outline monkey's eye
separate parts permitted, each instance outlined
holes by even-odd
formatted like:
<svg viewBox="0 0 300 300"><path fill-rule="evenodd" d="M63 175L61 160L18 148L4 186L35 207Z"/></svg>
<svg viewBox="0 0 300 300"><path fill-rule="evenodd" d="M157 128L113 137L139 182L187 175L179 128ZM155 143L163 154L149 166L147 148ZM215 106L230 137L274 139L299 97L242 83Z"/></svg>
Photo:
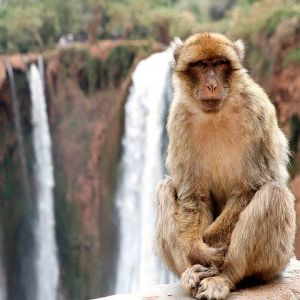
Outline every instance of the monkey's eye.
<svg viewBox="0 0 300 300"><path fill-rule="evenodd" d="M212 63L213 67L222 66L229 65L229 61L224 59L220 59L220 60L215 61Z"/></svg>
<svg viewBox="0 0 300 300"><path fill-rule="evenodd" d="M204 61L200 60L201 61L198 61L190 63L189 64L190 67L207 68L208 67L208 63Z"/></svg>

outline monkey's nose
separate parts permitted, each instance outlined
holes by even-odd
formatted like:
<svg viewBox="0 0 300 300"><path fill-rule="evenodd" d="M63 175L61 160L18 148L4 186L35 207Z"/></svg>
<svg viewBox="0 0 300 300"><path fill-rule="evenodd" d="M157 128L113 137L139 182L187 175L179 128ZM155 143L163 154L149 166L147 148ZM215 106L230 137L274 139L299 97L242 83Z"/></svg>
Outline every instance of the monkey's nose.
<svg viewBox="0 0 300 300"><path fill-rule="evenodd" d="M217 87L217 83L213 80L210 80L206 82L206 86L208 90L212 93L214 93Z"/></svg>

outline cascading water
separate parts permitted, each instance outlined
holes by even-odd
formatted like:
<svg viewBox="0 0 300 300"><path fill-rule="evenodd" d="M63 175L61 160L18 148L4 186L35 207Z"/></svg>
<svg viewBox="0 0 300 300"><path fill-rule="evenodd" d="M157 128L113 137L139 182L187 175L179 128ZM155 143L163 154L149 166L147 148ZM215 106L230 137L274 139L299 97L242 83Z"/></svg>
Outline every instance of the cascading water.
<svg viewBox="0 0 300 300"><path fill-rule="evenodd" d="M53 165L51 151L51 140L49 128L43 82L41 75L36 65L32 64L30 68L29 79L29 83L31 95L32 107L33 140L34 144L35 160L35 175L37 195L37 218L35 226L36 252L36 262L35 260L37 286L36 287L36 300L54 300L58 298L58 290L59 268L57 256L57 250L55 236L55 225L53 191L54 184Z"/></svg>
<svg viewBox="0 0 300 300"><path fill-rule="evenodd" d="M163 158L165 117L165 111L169 101L168 97L171 55L169 51L154 54L140 62L133 73L133 84L125 108L125 134L122 142L123 152L116 198L120 221L120 244L117 274L116 293L124 293L139 290L149 285L165 283L169 280L169 274L155 254L153 242L154 238L155 213L154 198L156 185L164 176Z"/></svg>

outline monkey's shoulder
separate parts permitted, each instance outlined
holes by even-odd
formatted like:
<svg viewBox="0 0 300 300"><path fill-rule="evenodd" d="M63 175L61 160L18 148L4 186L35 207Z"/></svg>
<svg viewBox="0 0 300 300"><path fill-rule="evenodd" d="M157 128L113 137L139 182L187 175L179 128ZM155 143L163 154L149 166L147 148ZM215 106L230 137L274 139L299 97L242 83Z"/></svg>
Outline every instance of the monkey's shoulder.
<svg viewBox="0 0 300 300"><path fill-rule="evenodd" d="M266 125L270 125L264 123L277 122L277 119L275 107L270 99L264 89L251 78L248 76L247 81L246 79L244 85L240 92L235 94L239 98L243 100L239 102L241 102L249 120L252 120L258 123L262 123L262 126Z"/></svg>

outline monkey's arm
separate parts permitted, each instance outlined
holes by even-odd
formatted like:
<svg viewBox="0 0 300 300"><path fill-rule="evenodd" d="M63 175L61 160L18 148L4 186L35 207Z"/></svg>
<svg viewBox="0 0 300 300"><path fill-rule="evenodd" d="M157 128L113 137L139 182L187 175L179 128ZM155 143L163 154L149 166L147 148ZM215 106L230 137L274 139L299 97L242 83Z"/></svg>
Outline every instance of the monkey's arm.
<svg viewBox="0 0 300 300"><path fill-rule="evenodd" d="M203 241L212 247L224 247L222 246L229 247L232 232L239 218L240 213L244 210L249 203L252 197L253 197L253 193L235 193L229 198L227 203L224 209L220 215L216 219L205 231L203 235Z"/></svg>
<svg viewBox="0 0 300 300"><path fill-rule="evenodd" d="M203 202L199 202L197 206L190 200L197 200L190 193L185 193L187 198L178 199L178 195L172 180L169 176L160 183L156 196L158 207L156 229L156 239L159 252L171 269L179 276L189 267L195 264L201 264L207 266L222 265L224 257L224 252L214 248L210 247L202 241L202 234L212 221L212 215L208 206Z"/></svg>
<svg viewBox="0 0 300 300"><path fill-rule="evenodd" d="M178 230L178 239L182 248L186 250L187 259L191 265L200 264L206 266L211 266L215 265L219 266L223 264L224 253L223 249L219 249L218 247L211 247L204 243L202 238L203 234L207 228L213 221L211 210L211 201L210 196L203 192L198 191L194 194L187 193L181 194L179 189L177 204L178 202L175 218Z"/></svg>

